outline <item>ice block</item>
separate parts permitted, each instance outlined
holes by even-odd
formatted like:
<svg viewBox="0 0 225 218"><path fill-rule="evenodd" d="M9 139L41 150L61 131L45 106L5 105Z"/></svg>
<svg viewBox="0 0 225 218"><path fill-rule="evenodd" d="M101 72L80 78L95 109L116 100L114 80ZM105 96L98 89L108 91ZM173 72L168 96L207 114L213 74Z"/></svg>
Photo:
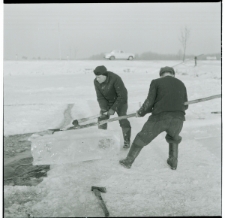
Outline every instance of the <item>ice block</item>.
<svg viewBox="0 0 225 218"><path fill-rule="evenodd" d="M62 164L92 160L100 159L110 157L114 157L118 156L119 151L120 147L120 135L118 131L107 130L103 130L92 128L88 129L72 130L67 131L57 132L51 135L37 136L34 138L30 137L31 145L31 151L33 158L33 165L41 165Z"/></svg>

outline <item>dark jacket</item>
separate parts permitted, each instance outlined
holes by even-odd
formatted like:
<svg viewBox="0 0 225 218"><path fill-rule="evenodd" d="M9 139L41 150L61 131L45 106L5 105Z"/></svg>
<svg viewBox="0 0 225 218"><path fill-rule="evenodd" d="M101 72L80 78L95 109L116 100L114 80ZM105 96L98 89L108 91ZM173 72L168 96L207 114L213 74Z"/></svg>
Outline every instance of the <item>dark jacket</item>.
<svg viewBox="0 0 225 218"><path fill-rule="evenodd" d="M107 111L110 109L117 111L117 108L123 104L127 104L128 95L127 90L121 78L121 77L114 73L108 71L107 73L107 77L106 81L100 84L96 79L95 77L94 82L94 84L97 96L97 99L100 107L102 111Z"/></svg>
<svg viewBox="0 0 225 218"><path fill-rule="evenodd" d="M152 112L152 117L162 118L168 115L179 118L185 120L185 111L188 107L188 105L184 105L184 102L188 101L186 88L183 82L176 78L171 76L166 76L153 80L152 80L147 98L142 106L139 110L138 112L140 116L143 116L148 113Z"/></svg>

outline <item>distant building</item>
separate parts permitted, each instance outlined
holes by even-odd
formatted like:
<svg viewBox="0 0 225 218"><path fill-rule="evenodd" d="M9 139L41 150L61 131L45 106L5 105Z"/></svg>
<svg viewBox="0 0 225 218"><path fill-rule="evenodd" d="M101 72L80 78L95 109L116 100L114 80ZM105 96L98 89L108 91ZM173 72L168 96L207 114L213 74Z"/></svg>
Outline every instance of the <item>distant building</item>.
<svg viewBox="0 0 225 218"><path fill-rule="evenodd" d="M207 56L206 59L209 60L217 60L216 56Z"/></svg>

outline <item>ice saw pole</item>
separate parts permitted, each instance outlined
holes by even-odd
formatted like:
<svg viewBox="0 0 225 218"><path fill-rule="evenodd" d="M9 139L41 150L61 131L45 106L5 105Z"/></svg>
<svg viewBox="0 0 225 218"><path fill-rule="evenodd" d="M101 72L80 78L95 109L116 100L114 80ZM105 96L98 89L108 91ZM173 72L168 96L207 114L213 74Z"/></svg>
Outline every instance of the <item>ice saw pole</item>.
<svg viewBox="0 0 225 218"><path fill-rule="evenodd" d="M103 124L115 121L129 118L137 116L136 115L136 113L131 113L133 114L124 115L126 116L121 116L113 118L106 120L104 120L100 121L98 125L103 125Z"/></svg>
<svg viewBox="0 0 225 218"><path fill-rule="evenodd" d="M72 124L75 126L77 126L81 123L92 120L101 116L102 116L102 114L98 114L96 115L84 118L73 120ZM217 95L216 95L205 98L198 99L191 101L185 102L184 104L186 105L196 103L203 101L211 100L212 99L221 97L221 94ZM125 118L120 117L123 119L127 119L126 118L132 117L131 114L126 116L128 116L129 117L122 116ZM109 119L109 122L111 122L115 121L115 118L111 118L113 119ZM103 113L103 115L105 114L107 113Z"/></svg>
<svg viewBox="0 0 225 218"><path fill-rule="evenodd" d="M223 96L220 94L216 95L214 95L209 97L203 98L198 99L190 101L184 103L184 105L187 105L196 103L206 101L217 98L221 98Z"/></svg>
<svg viewBox="0 0 225 218"><path fill-rule="evenodd" d="M103 125L103 124L115 121L129 118L137 116L136 115L136 113L131 113L133 114L124 115L126 116L121 116L113 118L107 120L103 120L98 123L98 125ZM185 102L184 105L187 105L196 103L210 100L217 98L219 98L223 95L219 94L218 95L214 95L209 97L197 99L195 100Z"/></svg>
<svg viewBox="0 0 225 218"><path fill-rule="evenodd" d="M102 114L99 114L85 118L77 119L78 120L73 120L72 124L75 126L76 126L83 122L90 121L91 120L99 117L103 115ZM102 113L105 114L107 113Z"/></svg>
<svg viewBox="0 0 225 218"><path fill-rule="evenodd" d="M131 117L135 117L136 115L136 113L133 113L128 115L112 118L107 120L103 120L99 122L93 122L88 124L80 125L78 124L63 130L58 128L56 129L49 129L49 131L52 131L52 134L55 132L61 131L74 130L78 129L87 128L92 126L103 125L103 124L119 120L126 119Z"/></svg>
<svg viewBox="0 0 225 218"><path fill-rule="evenodd" d="M100 120L99 125L103 125L103 124L115 121L129 118L137 116L136 115L136 113L134 113L124 116L117 117L106 120L101 121ZM219 95L214 95L209 97L197 99L195 100L185 102L184 105L187 105L196 103L210 100L217 98L220 98L221 96L221 94L217 94Z"/></svg>
<svg viewBox="0 0 225 218"><path fill-rule="evenodd" d="M92 126L103 125L103 124L115 121L129 118L137 116L136 115L136 113L132 113L124 116L121 116L113 118L107 120L103 120L99 122L95 122L83 125L79 125L79 124L75 126L70 127L64 130L58 129L50 129L48 130L52 131L52 135L54 132L61 131L74 130L76 129L87 128ZM222 95L220 94L216 95L215 95L204 98L202 98L190 101L185 102L184 105L194 104L195 103L211 100L217 98L221 98Z"/></svg>

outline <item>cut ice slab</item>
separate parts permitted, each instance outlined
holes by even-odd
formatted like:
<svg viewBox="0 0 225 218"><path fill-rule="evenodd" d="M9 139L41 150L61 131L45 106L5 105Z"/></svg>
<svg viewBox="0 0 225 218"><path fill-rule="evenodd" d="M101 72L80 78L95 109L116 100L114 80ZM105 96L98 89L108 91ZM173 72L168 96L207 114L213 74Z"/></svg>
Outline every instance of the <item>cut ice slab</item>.
<svg viewBox="0 0 225 218"><path fill-rule="evenodd" d="M57 132L53 135L37 136L30 138L31 144L31 151L33 158L33 165L40 165L63 164L77 162L99 159L105 158L112 159L118 157L120 146L120 136L119 131L93 129L84 129L67 131L61 132Z"/></svg>

